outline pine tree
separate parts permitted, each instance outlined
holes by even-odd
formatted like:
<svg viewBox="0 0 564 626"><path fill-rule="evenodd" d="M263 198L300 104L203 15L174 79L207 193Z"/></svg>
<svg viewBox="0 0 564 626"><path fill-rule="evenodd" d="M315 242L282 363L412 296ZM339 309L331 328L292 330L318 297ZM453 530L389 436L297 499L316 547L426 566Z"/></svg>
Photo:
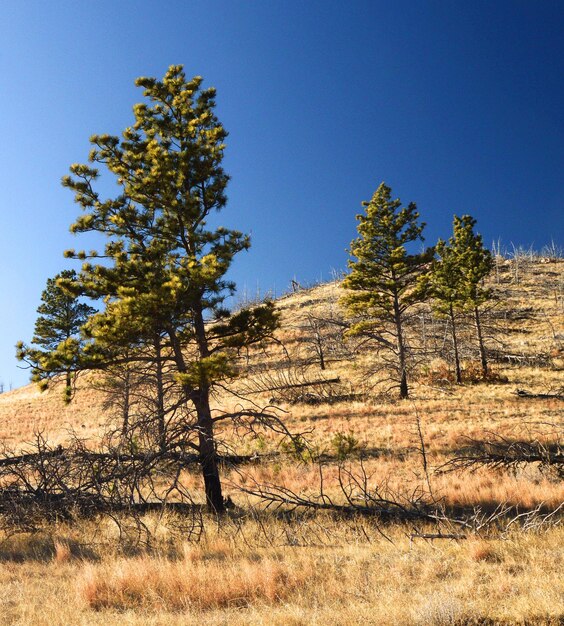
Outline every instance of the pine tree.
<svg viewBox="0 0 564 626"><path fill-rule="evenodd" d="M454 354L456 382L460 384L462 379L457 331L457 315L464 307L465 292L464 287L464 276L456 253L454 249L455 243L454 238L450 238L449 243L439 239L435 247L435 251L438 258L433 261L430 273L425 276L426 288L433 301L433 308L435 313L449 320Z"/></svg>
<svg viewBox="0 0 564 626"><path fill-rule="evenodd" d="M234 292L234 284L224 278L236 254L249 248L249 238L241 233L221 227L213 230L206 227L207 218L225 206L228 176L221 167L227 133L215 115L215 89L201 89L202 77L186 80L182 66L171 66L161 81L150 77L136 80L148 101L134 106L135 122L121 136L94 135L89 161L102 166L114 175L122 193L112 199L102 199L94 189L99 173L93 165L71 165L71 175L63 178L63 185L73 190L84 212L70 228L75 232L99 231L109 238L104 254L105 263L95 263L96 253L68 251L67 256L87 260L76 281L67 281L67 289L106 301L105 311L95 316L88 328L93 341L92 354L105 361L119 360L119 349L146 345L159 339L158 362L174 367L188 410L196 413L192 433L196 433L208 507L217 513L224 510L213 425L220 419L239 416L225 414L212 416L210 397L215 386L226 384L236 375L234 351L261 340L275 328L279 319L270 303L231 316L222 304Z"/></svg>
<svg viewBox="0 0 564 626"><path fill-rule="evenodd" d="M433 253L432 249L419 253L408 253L405 245L423 239L422 234L425 224L418 222L419 216L415 202L403 208L399 199L392 199L391 188L382 182L369 202L362 202L366 212L357 216L359 237L351 242L350 253L356 259L348 261L351 272L343 280L343 286L347 292L341 301L353 321L349 335L364 335L375 340L380 347L392 353L396 362L401 399L409 396L407 375L409 350L405 332L405 323L408 310L425 297L420 287L419 278L431 260Z"/></svg>
<svg viewBox="0 0 564 626"><path fill-rule="evenodd" d="M19 342L17 346L17 355L19 359L27 362L32 368L32 380L41 383L43 388L47 386L49 378L57 374L64 373L66 382L64 395L66 403L71 400L73 376L85 344L80 331L97 310L79 300L76 296L70 294L62 288L61 283L76 280L78 274L73 270L65 270L53 277L47 280L46 288L41 295L41 304L37 310L38 315L31 347Z"/></svg>
<svg viewBox="0 0 564 626"><path fill-rule="evenodd" d="M466 309L471 311L474 318L480 356L483 377L486 378L488 374L487 356L484 343L480 312L480 307L492 298L491 290L483 286L484 279L490 274L494 266L494 260L490 251L484 247L481 235L473 232L477 221L468 214L461 217L454 216L453 235L450 245L456 263L461 276L460 297Z"/></svg>

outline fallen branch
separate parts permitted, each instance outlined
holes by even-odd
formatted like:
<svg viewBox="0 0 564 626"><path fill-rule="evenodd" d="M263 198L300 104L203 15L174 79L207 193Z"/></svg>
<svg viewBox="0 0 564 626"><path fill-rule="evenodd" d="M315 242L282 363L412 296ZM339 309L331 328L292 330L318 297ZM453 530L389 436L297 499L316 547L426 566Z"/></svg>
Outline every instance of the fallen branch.
<svg viewBox="0 0 564 626"><path fill-rule="evenodd" d="M560 392L556 393L533 393L526 390L517 389L514 394L521 398L536 399L551 399L564 400L564 394Z"/></svg>
<svg viewBox="0 0 564 626"><path fill-rule="evenodd" d="M270 387L258 390L253 393L256 393L270 391L276 391L290 389L301 388L311 386L321 385L326 384L337 384L341 382L340 378L338 376L337 378L327 379L321 379L317 380L298 383L288 384Z"/></svg>
<svg viewBox="0 0 564 626"><path fill-rule="evenodd" d="M137 462L150 464L156 461L170 461L178 463L184 467L200 463L199 455L172 451L164 452L153 452L133 454L129 454L118 451L111 452L79 451L59 446L57 449L39 452L28 453L0 458L0 468L31 464L41 461L44 462L54 459L97 462L104 462L111 461L124 464ZM218 455L218 462L230 465L237 465L249 463L258 463L278 455L278 453L271 453L260 455L255 453L250 455Z"/></svg>
<svg viewBox="0 0 564 626"><path fill-rule="evenodd" d="M473 471L479 467L488 467L492 469L504 469L515 468L529 464L536 463L544 469L553 468L560 475L564 476L564 449L560 443L543 443L539 441L511 441L498 436L490 441L472 441L471 445L460 455L450 460L435 471L439 473L446 473L458 470L469 470Z"/></svg>
<svg viewBox="0 0 564 626"><path fill-rule="evenodd" d="M319 493L312 495L299 494L287 487L273 484L262 484L246 476L246 482L253 481L250 487L245 485L236 487L242 492L258 499L269 509L291 512L301 509L330 512L342 515L370 517L379 522L415 522L452 525L465 527L469 525L464 519L450 519L436 502L427 502L422 492L415 492L406 497L389 492L385 486L372 486L361 461L360 467L355 472L340 465L338 474L340 501L336 501L324 491L324 481L323 466L319 465ZM379 529L380 535L389 538Z"/></svg>
<svg viewBox="0 0 564 626"><path fill-rule="evenodd" d="M12 454L6 450L0 460L0 527L32 532L57 519L73 519L78 516L107 515L126 513L141 524L139 517L152 510L171 510L184 513L192 511L195 505L181 478L184 468L200 462L199 454L185 452L177 447L171 449L130 452L133 443L129 442L127 447L96 450L89 449L84 441L76 438L66 447L50 445L39 433L34 441L22 454ZM260 455L225 455L219 457L219 462L235 466L245 463L260 462Z"/></svg>
<svg viewBox="0 0 564 626"><path fill-rule="evenodd" d="M467 536L463 534L451 533L441 534L443 533L411 533L410 536L410 543L412 543L414 539L435 540L441 540L445 539L454 540L463 540L467 538Z"/></svg>

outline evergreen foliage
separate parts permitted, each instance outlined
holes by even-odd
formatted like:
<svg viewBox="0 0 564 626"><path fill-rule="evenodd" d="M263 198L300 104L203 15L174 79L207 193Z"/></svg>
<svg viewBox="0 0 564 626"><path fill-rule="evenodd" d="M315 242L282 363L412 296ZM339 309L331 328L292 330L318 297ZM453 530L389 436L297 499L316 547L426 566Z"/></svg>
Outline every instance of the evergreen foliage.
<svg viewBox="0 0 564 626"><path fill-rule="evenodd" d="M152 78L138 78L136 85L143 88L146 102L134 106L134 125L125 129L121 137L94 134L89 160L92 165L72 164L70 176L63 177L63 185L73 191L83 213L70 228L75 233L97 231L109 237L103 254L104 262L96 262L97 253L70 250L65 255L85 261L77 278L64 283L69 291L104 300L106 309L93 317L86 328L92 341L85 364L119 362L125 350L131 359L131 348L156 345L155 362L173 369L175 379L181 388L187 412L195 418L186 422L184 433L197 439L189 444L199 449L208 507L218 513L224 509L213 427L218 418L212 416L210 396L214 387L227 382L238 374L234 365L237 350L262 339L276 328L279 320L271 302L231 315L223 306L226 297L232 294L236 286L225 277L235 255L250 246L249 236L223 227L208 229L207 219L226 205L226 188L229 178L221 166L227 133L214 113L215 89L203 89L201 76L187 81L182 66L170 66L162 81ZM99 171L95 165L101 166L114 177L121 190L118 196L104 200L95 189Z"/></svg>
<svg viewBox="0 0 564 626"><path fill-rule="evenodd" d="M97 312L94 308L80 301L61 286L66 281L75 281L77 277L75 270L65 270L47 280L47 285L41 296L42 303L37 310L39 316L36 321L32 345L28 346L19 341L17 345L17 358L28 363L32 369L32 380L41 384L42 388L46 388L50 378L57 374L64 373L66 382L64 396L66 402L71 401L73 376L79 364L85 345L82 330L86 323Z"/></svg>
<svg viewBox="0 0 564 626"><path fill-rule="evenodd" d="M493 271L494 260L490 251L484 247L481 235L474 232L476 220L468 214L461 217L454 216L453 227L453 236L449 241L461 275L461 284L462 298L468 307L472 308L485 303L492 297L491 291L483 286L483 280Z"/></svg>
<svg viewBox="0 0 564 626"><path fill-rule="evenodd" d="M473 231L477 220L468 215L460 217L454 217L452 245L453 253L456 257L461 275L462 298L465 309L472 312L474 319L479 350L483 377L486 378L488 374L488 365L480 314L480 307L493 298L492 291L484 286L484 281L494 268L494 260L490 251L484 247L481 235Z"/></svg>
<svg viewBox="0 0 564 626"><path fill-rule="evenodd" d="M454 238L450 238L449 243L439 239L435 247L437 258L432 262L431 271L424 278L427 283L427 290L432 299L432 306L435 313L441 317L445 317L449 320L454 354L456 382L461 384L462 378L457 331L457 316L464 308L465 301L464 282L464 277L459 259L456 253Z"/></svg>
<svg viewBox="0 0 564 626"><path fill-rule="evenodd" d="M491 254L483 245L481 235L474 233L475 219L468 215L462 217L454 216L453 227L453 235L448 242L439 239L435 249L438 258L434 260L428 279L428 286L433 299L433 307L436 312L447 317L450 322L455 360L456 379L458 383L462 382L456 325L457 314L461 312L472 312L475 321L479 343L483 376L487 376L487 361L480 323L479 306L491 298L491 291L483 286L483 281L492 270L494 262Z"/></svg>
<svg viewBox="0 0 564 626"><path fill-rule="evenodd" d="M408 398L407 372L409 351L405 331L406 314L411 307L424 299L425 295L419 278L425 271L433 256L433 250L429 249L421 253L407 252L406 245L423 239L422 233L425 223L419 223L419 215L415 202L403 207L400 199L392 199L390 187L382 182L369 202L362 202L366 212L357 216L359 237L351 242L350 253L355 259L349 261L350 272L342 282L347 294L341 299L347 313L353 320L349 335L364 335L375 340L379 346L393 354L397 371L401 398Z"/></svg>

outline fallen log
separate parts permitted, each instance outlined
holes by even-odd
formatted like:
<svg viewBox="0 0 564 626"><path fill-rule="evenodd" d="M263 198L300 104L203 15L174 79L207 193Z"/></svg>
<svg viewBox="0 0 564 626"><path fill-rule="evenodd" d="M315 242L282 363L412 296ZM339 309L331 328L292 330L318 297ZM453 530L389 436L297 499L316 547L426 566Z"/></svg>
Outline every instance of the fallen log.
<svg viewBox="0 0 564 626"><path fill-rule="evenodd" d="M435 470L438 473L446 473L458 470L473 470L479 467L488 467L492 469L508 469L535 463L544 468L552 467L560 474L564 474L564 449L558 442L548 443L543 443L536 441L509 441L501 439L489 441L474 441L464 453L450 460Z"/></svg>
<svg viewBox="0 0 564 626"><path fill-rule="evenodd" d="M414 539L435 540L441 540L445 539L452 540L463 540L467 538L466 534L449 533L445 534L439 533L412 533L410 536L410 545Z"/></svg>
<svg viewBox="0 0 564 626"><path fill-rule="evenodd" d="M337 378L327 379L321 379L299 383L293 383L282 385L270 387L258 390L254 393L260 393L270 391L274 391L290 389L301 388L312 386L327 384L337 384L341 382L341 380L338 376Z"/></svg>
<svg viewBox="0 0 564 626"><path fill-rule="evenodd" d="M533 393L526 390L517 389L514 394L521 398L534 399L551 399L564 400L564 394L560 393Z"/></svg>
<svg viewBox="0 0 564 626"><path fill-rule="evenodd" d="M56 459L76 461L80 460L94 462L113 461L117 463L145 463L149 464L155 461L173 461L185 466L200 463L199 455L173 452L155 452L144 454L131 454L88 452L78 452L60 447L54 450L10 456L0 458L0 467L10 467L29 464L39 461L44 461ZM218 455L218 463L236 465L250 463L258 463L279 455L278 453L270 453L261 455L257 454L243 455Z"/></svg>

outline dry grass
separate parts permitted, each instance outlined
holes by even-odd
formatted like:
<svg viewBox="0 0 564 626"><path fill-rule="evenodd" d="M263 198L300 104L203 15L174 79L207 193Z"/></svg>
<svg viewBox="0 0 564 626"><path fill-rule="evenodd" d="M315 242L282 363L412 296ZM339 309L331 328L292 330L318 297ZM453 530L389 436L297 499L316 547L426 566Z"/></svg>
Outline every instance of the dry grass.
<svg viewBox="0 0 564 626"><path fill-rule="evenodd" d="M305 528L304 522L287 525L272 518L258 523L249 519L212 532L197 546L177 544L176 558L168 559L161 553L125 558L110 549L99 549L99 561L52 557L23 563L5 562L0 569L0 607L4 624L71 624L236 624L402 624L560 624L564 618L564 584L562 580L564 531L556 528L542 534L512 534L503 539L471 538L459 541L410 541L402 527L389 530L393 544L379 537L373 526L366 522L321 519Z"/></svg>
<svg viewBox="0 0 564 626"><path fill-rule="evenodd" d="M194 610L211 610L233 607L244 607L258 603L280 603L299 586L303 586L308 575L303 569L296 568L294 563L278 562L270 558L251 560L247 558L196 561L192 559L172 562L148 558L141 558L132 560L117 560L103 566L91 565L84 567L78 583L79 593L93 610L110 609L124 610L131 609L144 609L153 611L184 612Z"/></svg>
<svg viewBox="0 0 564 626"><path fill-rule="evenodd" d="M365 624L564 624L564 529L556 527L537 533L473 536L461 541L409 539L412 528L394 525L385 529L393 544L381 537L372 522L309 515L283 520L272 516L240 517L238 510L220 526L208 518L203 542L188 546L165 520L150 519L154 542L149 549L135 548L132 555L117 546L115 528L83 524L70 528L56 527L50 535L13 538L0 543L0 623L13 625L120 624L140 625L205 624L352 625ZM415 425L418 416L422 428L434 497L449 507L489 511L504 502L525 511L543 505L547 511L564 502L564 485L552 475L532 467L509 471L437 474L433 471L468 445L469 438L482 439L495 435L518 441L532 438L546 442L562 436L562 401L517 398L516 387L542 393L562 387L564 306L560 295L564 263L536 264L520 269L518 285L514 281L514 266L504 263L494 284L506 300L498 317L504 324L505 351L526 358L521 362L494 364L494 378L487 384L442 384L449 368L432 363L414 384L409 402L373 395L368 400L320 405L284 405L286 425L293 431L306 431L312 453L324 455L324 489L338 500L339 454L336 434L349 435L357 442L344 462L358 472L360 454L371 483L400 494L428 491L421 460L421 442ZM107 420L100 394L88 388L87 377L80 382L75 402L64 407L57 387L43 394L31 386L0 395L0 440L16 449L42 429L54 443L65 442L70 427L86 438L99 435ZM274 451L284 452L269 462L224 472L226 493L243 509L254 502L239 492L237 486L270 481L299 492L314 493L319 490L319 468L308 458L303 461L280 448L278 438L269 433L241 440L227 431L223 435L233 450L244 453ZM340 285L333 283L284 297L279 304L285 322L281 334L294 354L304 354L300 327L308 312L321 313L338 298ZM312 364L311 376L341 377L344 386L365 390L362 371L348 361L333 361L324 373ZM185 472L184 482L194 493L201 494L201 479L197 472ZM275 346L269 354L272 364L283 357ZM231 399L219 399L228 410ZM544 365L533 362L541 355Z"/></svg>

